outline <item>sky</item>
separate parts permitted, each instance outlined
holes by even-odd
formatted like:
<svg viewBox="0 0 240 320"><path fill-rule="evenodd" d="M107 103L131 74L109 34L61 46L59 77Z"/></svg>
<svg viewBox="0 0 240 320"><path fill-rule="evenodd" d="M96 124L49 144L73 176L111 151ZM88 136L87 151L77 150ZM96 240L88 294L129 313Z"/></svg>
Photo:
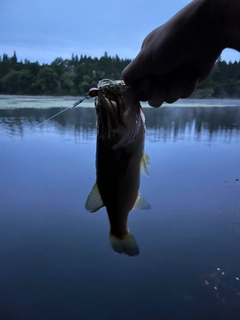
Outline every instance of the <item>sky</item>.
<svg viewBox="0 0 240 320"><path fill-rule="evenodd" d="M4 53L12 56L15 49L18 60L25 59L42 63L50 63L58 57L66 59L71 58L72 53L79 55L81 54L93 57L102 57L106 51L111 57L117 55L121 58L128 58L133 59L139 51L143 40L150 31L167 21L179 10L192 1L184 0L93 0L91 1L79 0L0 0L0 56ZM228 61L239 61L240 55L237 51L226 49L222 55L222 59Z"/></svg>

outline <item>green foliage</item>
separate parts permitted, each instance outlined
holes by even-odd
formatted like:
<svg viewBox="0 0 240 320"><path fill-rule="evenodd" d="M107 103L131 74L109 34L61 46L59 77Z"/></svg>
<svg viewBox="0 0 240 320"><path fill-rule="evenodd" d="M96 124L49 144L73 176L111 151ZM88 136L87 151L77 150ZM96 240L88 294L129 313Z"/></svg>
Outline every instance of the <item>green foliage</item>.
<svg viewBox="0 0 240 320"><path fill-rule="evenodd" d="M60 57L56 58L52 63L40 65L38 62L31 62L26 59L22 62L18 61L16 51L11 58L6 54L0 55L0 94L46 95L84 95L91 87L95 87L100 79L109 78L114 80L121 79L122 70L132 61L129 59L120 59L118 56L112 57L105 52L101 58L94 58L84 55L71 55L71 59L63 59ZM199 98L240 98L240 62L228 63L219 58L216 63L210 75L198 87L192 97Z"/></svg>
<svg viewBox="0 0 240 320"><path fill-rule="evenodd" d="M235 61L234 63L230 62L228 63L220 58L217 61L210 75L199 85L197 89L193 95L193 97L200 98L240 98L240 61L238 62Z"/></svg>
<svg viewBox="0 0 240 320"><path fill-rule="evenodd" d="M40 88L41 92L45 95L51 94L55 94L57 91L57 82L59 77L57 73L50 67L48 66L43 66L45 67L41 68L37 76L36 83L36 85Z"/></svg>

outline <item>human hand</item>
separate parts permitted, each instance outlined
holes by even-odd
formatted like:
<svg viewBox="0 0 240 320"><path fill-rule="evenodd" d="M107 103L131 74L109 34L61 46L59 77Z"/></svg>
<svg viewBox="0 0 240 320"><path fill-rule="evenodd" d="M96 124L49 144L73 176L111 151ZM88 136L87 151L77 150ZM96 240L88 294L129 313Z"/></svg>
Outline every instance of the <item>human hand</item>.
<svg viewBox="0 0 240 320"><path fill-rule="evenodd" d="M143 42L141 50L137 56L124 70L122 76L126 84L135 87L139 100L146 101L152 106L157 107L161 106L164 101L172 103L180 98L186 98L190 96L198 84L208 76L225 46L224 18L221 9L217 4L219 0L195 0L180 11L170 20L150 33Z"/></svg>

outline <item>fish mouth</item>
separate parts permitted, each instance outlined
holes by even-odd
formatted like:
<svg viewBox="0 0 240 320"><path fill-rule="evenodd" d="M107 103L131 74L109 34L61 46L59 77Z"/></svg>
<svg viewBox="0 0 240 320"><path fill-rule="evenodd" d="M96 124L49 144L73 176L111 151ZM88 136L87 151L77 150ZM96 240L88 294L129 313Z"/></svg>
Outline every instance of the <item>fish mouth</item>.
<svg viewBox="0 0 240 320"><path fill-rule="evenodd" d="M116 138L119 127L125 128L126 126L123 120L123 115L126 110L126 108L122 93L127 88L123 81L115 81L104 79L99 82L98 87L98 95L96 98L95 103L97 118L98 135L104 140L108 139L109 140Z"/></svg>
<svg viewBox="0 0 240 320"><path fill-rule="evenodd" d="M100 81L98 85L97 94L95 101L97 120L97 129L98 137L114 150L126 147L134 141L140 131L140 128L144 128L141 132L145 132L144 117L142 115L140 102L137 99L135 91L131 86L126 86L123 81L114 81L106 79Z"/></svg>

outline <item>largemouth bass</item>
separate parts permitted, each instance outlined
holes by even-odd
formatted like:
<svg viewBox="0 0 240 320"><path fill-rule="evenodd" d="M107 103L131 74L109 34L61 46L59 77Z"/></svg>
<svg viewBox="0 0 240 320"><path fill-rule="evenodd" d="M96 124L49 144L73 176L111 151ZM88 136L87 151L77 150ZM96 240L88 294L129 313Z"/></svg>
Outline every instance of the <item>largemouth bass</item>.
<svg viewBox="0 0 240 320"><path fill-rule="evenodd" d="M85 207L89 212L94 212L105 206L108 214L110 225L110 242L114 251L118 253L124 253L130 256L134 256L139 254L137 243L127 227L127 223L129 212L134 209L150 209L150 205L143 199L139 192L140 182L140 170L147 174L147 166L149 162L148 156L144 152L145 128L145 121L141 106L139 102L135 97L134 90L127 86L121 81L101 80L98 85L98 88L94 88L89 91L90 96L95 96L95 102L97 121L96 167L96 182L87 199Z"/></svg>

